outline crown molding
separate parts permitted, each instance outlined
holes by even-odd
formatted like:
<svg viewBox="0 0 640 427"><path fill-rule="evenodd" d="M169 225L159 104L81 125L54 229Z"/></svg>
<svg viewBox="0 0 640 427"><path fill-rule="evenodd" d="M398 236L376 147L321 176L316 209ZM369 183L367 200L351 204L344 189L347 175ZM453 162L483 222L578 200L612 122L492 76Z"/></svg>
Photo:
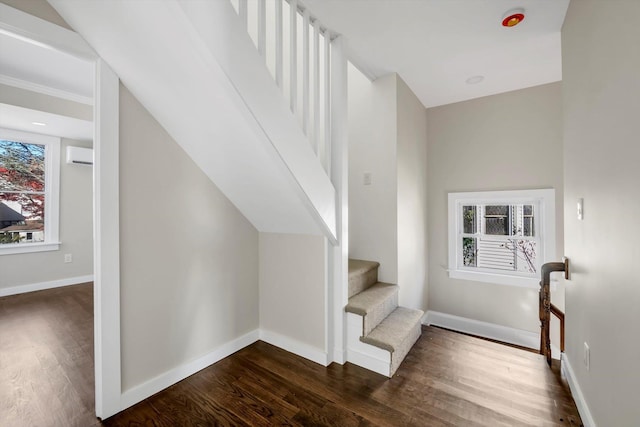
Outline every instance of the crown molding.
<svg viewBox="0 0 640 427"><path fill-rule="evenodd" d="M6 85L38 93L75 102L87 105L93 106L93 98L67 91L47 86L5 75L0 74L0 84Z"/></svg>

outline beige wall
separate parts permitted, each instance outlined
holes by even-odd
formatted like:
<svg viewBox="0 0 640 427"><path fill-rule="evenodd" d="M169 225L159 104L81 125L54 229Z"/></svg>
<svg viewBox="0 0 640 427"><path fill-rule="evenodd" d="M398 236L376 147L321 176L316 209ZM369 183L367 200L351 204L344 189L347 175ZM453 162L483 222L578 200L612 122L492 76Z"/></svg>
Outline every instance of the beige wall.
<svg viewBox="0 0 640 427"><path fill-rule="evenodd" d="M427 306L428 283L427 278L427 126L425 108L415 95L399 76L397 82L397 228L398 266L399 304L402 306L426 310Z"/></svg>
<svg viewBox="0 0 640 427"><path fill-rule="evenodd" d="M448 257L447 228L447 196L448 192L550 188L556 189L558 244L557 256L562 256L562 189L563 185L561 99L561 85L556 83L503 94L496 95L427 110L428 128L428 175L429 293L429 309L450 314L539 333L537 290L454 279L450 279L446 271ZM554 303L563 307L562 290L560 285L553 296Z"/></svg>
<svg viewBox="0 0 640 427"><path fill-rule="evenodd" d="M92 147L92 143L62 139L61 145L60 194L60 239L62 243L59 251L0 256L0 288L6 288L89 275L93 274L92 171L91 167L66 164L66 145ZM0 84L0 102L57 114L65 115L85 120L93 120L92 107L86 105ZM45 0L0 0L0 2L56 24L68 28L65 22ZM64 256L67 252L73 255L73 263L64 263Z"/></svg>
<svg viewBox="0 0 640 427"><path fill-rule="evenodd" d="M2 84L0 84L0 102L21 107L50 113L74 118L87 121L93 121L93 108L92 106L31 91Z"/></svg>
<svg viewBox="0 0 640 427"><path fill-rule="evenodd" d="M0 2L8 5L16 9L18 9L37 17L68 29L71 29L61 16L56 12L54 8L49 5L46 0L0 0Z"/></svg>
<svg viewBox="0 0 640 427"><path fill-rule="evenodd" d="M397 284L397 183L396 140L397 134L396 75L392 74L378 79L372 82L353 66L349 65L348 123L349 152L349 257L380 262L379 280ZM372 174L372 185L363 185L363 176L366 171Z"/></svg>
<svg viewBox="0 0 640 427"><path fill-rule="evenodd" d="M260 233L259 242L260 330L271 332L310 346L322 352L326 352L325 338L326 328L326 271L325 262L327 250L324 237L320 236L271 233Z"/></svg>
<svg viewBox="0 0 640 427"><path fill-rule="evenodd" d="M128 91L121 85L120 96L120 198L122 387L126 390L169 370L211 352L223 344L258 328L258 233L250 224Z"/></svg>
<svg viewBox="0 0 640 427"><path fill-rule="evenodd" d="M350 64L349 69L349 257L380 262L379 277L380 281L399 284L399 305L426 310L427 304L427 237L426 228L427 206L427 140L425 108L401 78L396 74L387 75L372 82ZM364 173L371 173L371 185L364 185Z"/></svg>
<svg viewBox="0 0 640 427"><path fill-rule="evenodd" d="M638 272L640 223L637 218L640 208L639 188L640 178L640 120L640 86L639 82L640 58L640 27L630 23L629 18L640 15L640 1L608 1L571 1L562 34L563 74L565 203L565 250L572 263L572 278L566 283L567 355L597 426L637 426L640 419L640 345L638 329L640 325L640 283ZM576 204L578 198L584 198L584 220L577 221ZM583 364L583 347L585 341L590 347L590 371Z"/></svg>
<svg viewBox="0 0 640 427"><path fill-rule="evenodd" d="M84 276L93 275L93 227L92 223L93 211L92 167L88 166L66 164L66 147L70 145L91 148L92 143L61 139L60 194L60 212L59 235L61 243L59 251L6 255L0 256L0 288L5 288ZM64 254L73 254L73 263L64 263Z"/></svg>

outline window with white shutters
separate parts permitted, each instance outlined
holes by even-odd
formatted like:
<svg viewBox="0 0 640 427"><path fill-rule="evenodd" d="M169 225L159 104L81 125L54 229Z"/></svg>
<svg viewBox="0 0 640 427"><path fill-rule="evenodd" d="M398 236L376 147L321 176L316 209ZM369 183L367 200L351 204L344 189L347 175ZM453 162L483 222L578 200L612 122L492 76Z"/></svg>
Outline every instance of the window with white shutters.
<svg viewBox="0 0 640 427"><path fill-rule="evenodd" d="M554 190L527 190L519 191L456 193L449 193L449 276L456 278L524 286L538 286L540 266L548 259L553 258L555 243L555 215Z"/></svg>

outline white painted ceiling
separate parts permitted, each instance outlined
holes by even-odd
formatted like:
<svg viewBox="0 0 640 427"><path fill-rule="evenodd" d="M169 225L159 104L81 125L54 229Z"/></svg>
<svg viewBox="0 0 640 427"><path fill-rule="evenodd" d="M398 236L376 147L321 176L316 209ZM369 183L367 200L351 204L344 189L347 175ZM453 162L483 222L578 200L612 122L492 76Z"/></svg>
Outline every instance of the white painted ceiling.
<svg viewBox="0 0 640 427"><path fill-rule="evenodd" d="M0 83L77 102L91 104L93 96L93 63L10 35L0 33ZM56 114L0 103L0 127L87 141L93 140L93 122ZM33 122L44 123L45 126L34 125Z"/></svg>
<svg viewBox="0 0 640 427"><path fill-rule="evenodd" d="M73 139L83 141L93 141L93 122L56 114L0 103L0 127L35 133L43 134ZM45 124L44 126L35 124L33 122Z"/></svg>
<svg viewBox="0 0 640 427"><path fill-rule="evenodd" d="M561 48L560 31L570 0L303 0L323 23L348 39L350 60L372 79L396 71L427 108L561 80ZM51 49L0 33L0 83L13 84L23 88L38 89L47 94L82 102L91 102L93 82L92 63ZM515 7L524 7L526 16L521 24L513 28L502 28L501 21L505 13ZM478 75L485 76L481 83L473 85L466 84L467 78Z"/></svg>
<svg viewBox="0 0 640 427"><path fill-rule="evenodd" d="M93 95L93 63L47 47L20 39L0 32L0 82L9 82L14 79L37 86L46 87L58 92L59 96L82 102L83 99L90 100Z"/></svg>
<svg viewBox="0 0 640 427"><path fill-rule="evenodd" d="M398 73L427 108L557 81L561 80L561 29L570 0L314 0L303 0L304 4L330 29L345 36L348 42L350 60L372 79L394 72ZM525 8L525 19L517 27L505 28L500 24L506 12L517 7ZM479 75L485 78L480 84L471 85L466 83L467 78Z"/></svg>

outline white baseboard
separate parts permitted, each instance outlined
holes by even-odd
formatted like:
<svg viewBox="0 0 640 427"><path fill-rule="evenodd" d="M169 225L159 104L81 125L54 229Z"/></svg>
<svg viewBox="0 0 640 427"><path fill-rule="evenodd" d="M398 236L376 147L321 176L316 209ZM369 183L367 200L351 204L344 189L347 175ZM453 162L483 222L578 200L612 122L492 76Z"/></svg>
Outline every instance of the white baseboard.
<svg viewBox="0 0 640 427"><path fill-rule="evenodd" d="M87 275L85 276L81 276L68 278L49 281L22 285L6 288L0 288L0 297L19 294L36 291L49 289L84 283L94 281L94 275Z"/></svg>
<svg viewBox="0 0 640 427"><path fill-rule="evenodd" d="M562 375L567 379L573 398L575 402L583 424L586 427L596 427L596 425L587 404L581 389L578 383L571 365L567 356L563 354L561 366Z"/></svg>
<svg viewBox="0 0 640 427"><path fill-rule="evenodd" d="M343 349L339 349L335 348L333 352L333 358L332 362L339 363L337 364L343 365L347 360L347 351Z"/></svg>
<svg viewBox="0 0 640 427"><path fill-rule="evenodd" d="M363 320L362 316L352 313L347 313L347 361L354 364L385 376L389 377L391 364L391 352L362 342L360 338L363 332Z"/></svg>
<svg viewBox="0 0 640 427"><path fill-rule="evenodd" d="M389 360L382 360L365 353L355 350L350 348L347 352L347 359L349 362L387 377L390 377L390 368L391 364Z"/></svg>
<svg viewBox="0 0 640 427"><path fill-rule="evenodd" d="M324 366L328 366L328 354L314 347L279 334L268 331L256 329L236 339L226 343L215 350L193 361L177 367L141 384L123 392L121 398L121 410L126 409L162 390L205 368L255 342L261 340Z"/></svg>
<svg viewBox="0 0 640 427"><path fill-rule="evenodd" d="M495 340L524 347L535 349L539 349L540 338L540 334L532 332L490 323L443 313L434 311L427 311L422 320L422 324L438 326L449 329ZM560 359L560 352L556 345L552 345L552 357L555 359Z"/></svg>
<svg viewBox="0 0 640 427"><path fill-rule="evenodd" d="M195 360L177 367L141 384L123 392L121 396L121 410L124 410L162 390L207 367L249 345L257 341L260 337L260 333L257 329L226 343L219 347L215 350Z"/></svg>
<svg viewBox="0 0 640 427"><path fill-rule="evenodd" d="M273 332L267 330L261 329L259 339L275 346L324 366L326 366L330 363L328 354L320 349L305 343L300 342L292 338Z"/></svg>

